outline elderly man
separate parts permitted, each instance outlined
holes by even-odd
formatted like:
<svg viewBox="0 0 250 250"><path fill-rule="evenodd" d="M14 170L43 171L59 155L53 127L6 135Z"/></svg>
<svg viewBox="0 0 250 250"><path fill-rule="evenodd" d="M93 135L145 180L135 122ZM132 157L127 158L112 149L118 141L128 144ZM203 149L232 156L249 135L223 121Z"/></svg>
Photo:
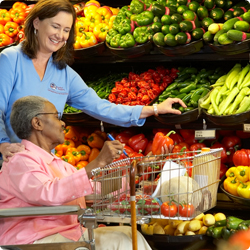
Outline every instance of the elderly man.
<svg viewBox="0 0 250 250"><path fill-rule="evenodd" d="M85 201L83 197L93 192L89 177L92 169L99 167L103 167L108 164L114 159L119 158L118 152L123 150L123 145L118 141L106 141L98 157L81 170L76 170L73 166L62 160L51 152L54 147L64 142L64 122L60 120L60 115L53 104L44 98L36 96L27 96L19 99L13 104L11 116L11 125L17 136L21 139L24 150L11 157L9 162L3 162L2 172L0 172L0 209L18 207L72 205L79 205L85 208ZM2 219L0 229L0 245L30 244L35 243L66 242L78 241L81 237L82 231L76 215L61 215L59 216L47 216L10 218ZM99 228L95 230L96 249L101 250L105 249L112 250L125 250L132 249L131 231L130 227L118 227L111 227ZM138 231L138 246L140 250L147 250L151 249L141 234Z"/></svg>

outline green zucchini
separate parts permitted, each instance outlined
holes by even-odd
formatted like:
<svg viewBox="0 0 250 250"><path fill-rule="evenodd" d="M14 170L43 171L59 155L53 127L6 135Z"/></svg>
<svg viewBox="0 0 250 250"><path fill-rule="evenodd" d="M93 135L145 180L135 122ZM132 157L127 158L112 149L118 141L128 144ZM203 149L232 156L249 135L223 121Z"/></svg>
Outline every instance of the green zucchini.
<svg viewBox="0 0 250 250"><path fill-rule="evenodd" d="M230 30L226 33L228 38L233 41L243 41L247 39L250 39L250 33L245 33L241 31L237 30Z"/></svg>

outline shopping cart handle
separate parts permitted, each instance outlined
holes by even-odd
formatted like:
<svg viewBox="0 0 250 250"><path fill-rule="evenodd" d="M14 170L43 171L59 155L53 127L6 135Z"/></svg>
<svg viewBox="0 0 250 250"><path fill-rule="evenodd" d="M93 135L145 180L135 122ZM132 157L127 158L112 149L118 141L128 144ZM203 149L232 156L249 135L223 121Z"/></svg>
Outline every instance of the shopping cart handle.
<svg viewBox="0 0 250 250"><path fill-rule="evenodd" d="M35 216L52 215L71 214L77 214L80 210L81 208L78 206L48 206L40 207L34 206L36 207L30 207L14 208L0 209L0 218L9 217L31 216Z"/></svg>

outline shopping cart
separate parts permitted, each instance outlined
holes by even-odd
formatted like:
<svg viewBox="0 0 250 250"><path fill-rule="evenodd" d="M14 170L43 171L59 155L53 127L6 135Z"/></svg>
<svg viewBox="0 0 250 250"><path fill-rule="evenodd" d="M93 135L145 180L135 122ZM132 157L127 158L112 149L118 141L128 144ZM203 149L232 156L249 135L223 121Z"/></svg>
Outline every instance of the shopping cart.
<svg viewBox="0 0 250 250"><path fill-rule="evenodd" d="M94 191L92 208L88 209L81 209L77 206L40 207L36 207L5 209L0 209L0 219L8 217L70 214L77 214L80 223L88 229L89 239L88 243L77 247L71 243L67 243L67 249L88 249L95 250L94 231L98 222L105 223L131 224L132 232L132 236L133 250L137 250L137 224L147 223L152 219L172 219L189 220L201 213L205 212L216 205L220 168L221 149L212 149L208 152L196 151L173 153L165 155L155 156L147 156L136 158L128 158L114 162L101 169L100 168L92 170L93 187ZM177 213L173 217L170 213L163 215L161 209L162 204L168 202L173 202L179 204ZM37 249L44 249L43 243L39 245L13 246L4 249L22 250ZM181 211L181 206L184 204L192 205L193 210L185 212ZM135 184L136 176L140 178L140 184ZM55 249L53 245L46 249ZM160 175L157 182L154 180Z"/></svg>
<svg viewBox="0 0 250 250"><path fill-rule="evenodd" d="M216 205L220 170L220 161L222 149L208 149L204 150L174 153L157 156L147 156L136 158L128 158L114 162L101 169L96 169L92 170L94 186L93 209L98 221L125 223L130 223L132 228L132 234L133 250L137 250L137 224L147 223L152 219L168 219L189 220L202 213L212 208ZM171 204L172 202L177 205L177 211L174 216L169 212L163 212L161 208L163 204ZM140 183L136 185L135 182L136 177L139 177ZM191 209L183 209L186 206ZM158 181L154 181L158 177Z"/></svg>

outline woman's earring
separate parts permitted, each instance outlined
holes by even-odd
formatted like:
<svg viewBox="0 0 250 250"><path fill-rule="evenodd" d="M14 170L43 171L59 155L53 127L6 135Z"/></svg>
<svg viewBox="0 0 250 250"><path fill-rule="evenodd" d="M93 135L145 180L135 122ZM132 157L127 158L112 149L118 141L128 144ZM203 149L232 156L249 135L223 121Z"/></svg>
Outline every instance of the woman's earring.
<svg viewBox="0 0 250 250"><path fill-rule="evenodd" d="M35 28L34 30L34 34L36 35L37 34L37 30Z"/></svg>
<svg viewBox="0 0 250 250"><path fill-rule="evenodd" d="M66 40L63 46L64 47L65 47L67 42Z"/></svg>

